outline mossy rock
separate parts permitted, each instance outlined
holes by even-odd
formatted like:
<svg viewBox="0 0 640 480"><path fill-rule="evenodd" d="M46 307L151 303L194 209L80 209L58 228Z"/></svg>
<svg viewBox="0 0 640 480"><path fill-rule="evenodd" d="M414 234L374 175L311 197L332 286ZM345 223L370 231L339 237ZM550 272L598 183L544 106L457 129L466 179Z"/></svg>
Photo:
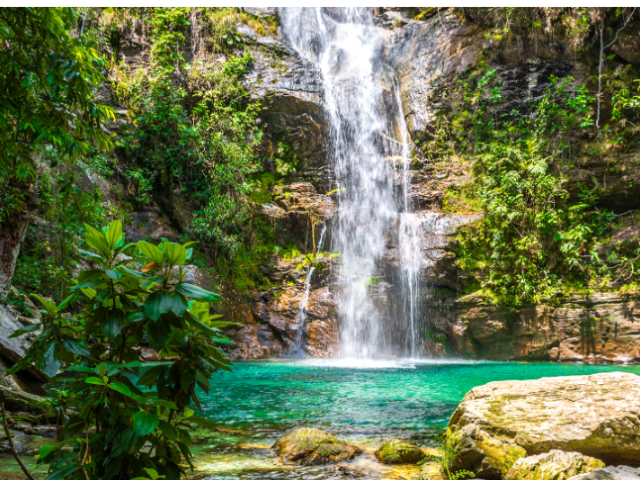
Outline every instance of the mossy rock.
<svg viewBox="0 0 640 480"><path fill-rule="evenodd" d="M277 454L287 461L294 461L301 464L313 465L338 462L352 459L356 455L362 451L356 446L341 440L329 433L318 429L308 428L299 428L291 431L280 438L273 446Z"/></svg>
<svg viewBox="0 0 640 480"><path fill-rule="evenodd" d="M505 476L505 480L565 480L575 476L591 472L606 466L603 462L595 458L583 455L577 452L565 452L558 450L553 450L549 452L542 454L519 459L515 462Z"/></svg>
<svg viewBox="0 0 640 480"><path fill-rule="evenodd" d="M407 442L396 439L385 442L375 453L375 456L380 462L388 464L416 464L427 457L427 454L420 448Z"/></svg>

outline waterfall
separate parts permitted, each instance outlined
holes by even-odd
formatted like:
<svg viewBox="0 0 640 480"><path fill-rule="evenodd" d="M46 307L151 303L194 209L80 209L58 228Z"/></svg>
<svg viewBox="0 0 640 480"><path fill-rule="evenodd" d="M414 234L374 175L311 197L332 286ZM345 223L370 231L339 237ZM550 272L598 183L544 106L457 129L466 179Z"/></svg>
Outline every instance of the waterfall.
<svg viewBox="0 0 640 480"><path fill-rule="evenodd" d="M388 32L374 25L371 11L366 8L287 8L280 11L282 29L288 43L298 53L316 64L323 77L325 107L330 124L329 152L333 165L337 190L338 211L331 224L332 250L340 255L338 299L341 354L346 357L363 358L379 355L417 355L419 347L418 315L420 252L420 225L410 212L408 197L410 170L409 139L400 103L397 78L383 55ZM392 281L386 273L391 243L397 245L401 280L401 318L393 318L375 299L372 291L378 281Z"/></svg>

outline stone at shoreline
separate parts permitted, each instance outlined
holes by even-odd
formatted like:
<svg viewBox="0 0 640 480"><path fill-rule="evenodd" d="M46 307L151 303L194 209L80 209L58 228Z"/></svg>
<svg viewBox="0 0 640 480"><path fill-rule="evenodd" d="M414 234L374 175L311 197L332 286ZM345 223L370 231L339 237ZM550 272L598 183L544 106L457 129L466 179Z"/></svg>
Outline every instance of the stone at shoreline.
<svg viewBox="0 0 640 480"><path fill-rule="evenodd" d="M640 480L640 469L633 468L626 466L617 466L619 467L610 466L605 468L596 470L592 472L583 474L569 478L569 480Z"/></svg>
<svg viewBox="0 0 640 480"><path fill-rule="evenodd" d="M519 459L513 465L504 478L504 480L554 480L567 479L574 476L594 471L606 467L603 462L594 458L586 456L576 452L565 452L558 450L551 450L550 452Z"/></svg>
<svg viewBox="0 0 640 480"><path fill-rule="evenodd" d="M640 445L638 432L640 428L640 377L629 373L611 372L592 375L546 378L537 380L492 382L469 391L450 419L449 427L459 438L459 454L456 467L473 471L482 478L497 478L505 475L518 458L547 452L554 449L581 453L609 463L640 464Z"/></svg>
<svg viewBox="0 0 640 480"><path fill-rule="evenodd" d="M308 428L299 428L291 431L280 438L273 446L277 454L287 461L294 461L301 464L313 465L338 462L349 460L362 451L358 447L341 440L329 433L318 429Z"/></svg>
<svg viewBox="0 0 640 480"><path fill-rule="evenodd" d="M420 448L407 442L400 440L390 440L383 444L375 453L376 458L382 463L393 464L415 464L427 457L424 451Z"/></svg>

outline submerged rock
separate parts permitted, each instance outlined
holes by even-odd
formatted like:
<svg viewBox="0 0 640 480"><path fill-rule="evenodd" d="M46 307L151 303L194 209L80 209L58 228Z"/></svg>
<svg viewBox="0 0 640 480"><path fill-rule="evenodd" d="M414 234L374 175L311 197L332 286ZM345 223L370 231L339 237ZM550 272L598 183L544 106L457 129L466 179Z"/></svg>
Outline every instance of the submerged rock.
<svg viewBox="0 0 640 480"><path fill-rule="evenodd" d="M415 464L426 458L425 452L420 448L407 442L400 440L392 440L383 444L375 453L376 458L382 463L395 464Z"/></svg>
<svg viewBox="0 0 640 480"><path fill-rule="evenodd" d="M513 465L504 478L506 480L564 480L574 476L591 472L606 466L603 462L594 458L586 456L576 452L565 452L558 450L551 450L550 452L519 459Z"/></svg>
<svg viewBox="0 0 640 480"><path fill-rule="evenodd" d="M629 373L612 372L592 375L546 378L537 380L493 382L473 389L466 395L450 419L449 426L459 437L459 454L456 467L474 471L481 477L494 478L504 475L519 458L547 452L553 449L578 452L608 462L640 463L640 445L637 432L640 427L640 377Z"/></svg>
<svg viewBox="0 0 640 480"><path fill-rule="evenodd" d="M280 438L273 446L279 456L288 461L293 461L303 464L320 464L345 461L350 459L362 452L358 447L341 440L329 433L318 429L308 428L299 428L291 431Z"/></svg>

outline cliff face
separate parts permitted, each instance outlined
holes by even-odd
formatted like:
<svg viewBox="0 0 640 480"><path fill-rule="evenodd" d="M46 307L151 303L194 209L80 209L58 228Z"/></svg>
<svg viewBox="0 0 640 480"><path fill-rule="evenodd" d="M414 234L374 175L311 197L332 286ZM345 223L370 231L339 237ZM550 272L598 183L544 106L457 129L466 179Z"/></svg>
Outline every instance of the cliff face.
<svg viewBox="0 0 640 480"><path fill-rule="evenodd" d="M548 360L568 362L621 363L638 363L640 359L640 344L638 340L640 321L639 299L637 294L598 293L590 295L573 294L558 306L533 305L517 309L500 308L486 303L474 295L465 296L456 301L454 307L454 321L448 334L456 350L473 358L481 358L518 360Z"/></svg>

